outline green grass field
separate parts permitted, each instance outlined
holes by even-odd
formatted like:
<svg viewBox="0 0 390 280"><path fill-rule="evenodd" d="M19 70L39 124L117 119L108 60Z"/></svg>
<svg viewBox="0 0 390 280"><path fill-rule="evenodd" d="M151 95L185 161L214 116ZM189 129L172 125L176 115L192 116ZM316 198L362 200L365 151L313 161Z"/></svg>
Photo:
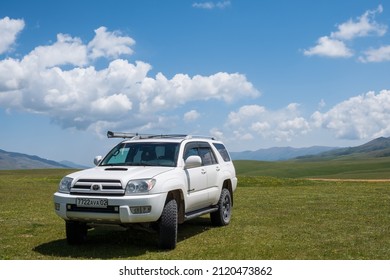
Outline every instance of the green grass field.
<svg viewBox="0 0 390 280"><path fill-rule="evenodd" d="M390 259L390 182L373 182L313 181L297 177L309 177L307 169L291 165L283 167L284 162L279 166L281 170L291 170L283 176L268 173L266 177L259 175L264 170L256 170L260 165L265 167L266 163L238 162L239 186L235 194L235 202L231 224L227 227L215 228L211 226L208 216L201 217L179 226L178 246L174 251L160 251L157 247L157 237L156 233L137 230L125 230L114 228L105 228L89 231L87 243L79 246L68 246L65 239L64 222L54 214L52 198L60 178L69 172L68 170L38 170L0 171L0 259L19 259L23 260L40 259L143 259L288 259ZM270 163L269 171L277 172L278 166ZM248 176L245 171L257 176ZM303 176L297 176L298 172L302 172Z"/></svg>
<svg viewBox="0 0 390 280"><path fill-rule="evenodd" d="M319 160L315 161L307 160L295 160L274 162L256 161L237 161L235 162L237 173L243 176L268 176L280 178L310 178L363 179L390 179L390 157L374 158L357 158L355 159L350 157L348 158L338 158L331 160Z"/></svg>

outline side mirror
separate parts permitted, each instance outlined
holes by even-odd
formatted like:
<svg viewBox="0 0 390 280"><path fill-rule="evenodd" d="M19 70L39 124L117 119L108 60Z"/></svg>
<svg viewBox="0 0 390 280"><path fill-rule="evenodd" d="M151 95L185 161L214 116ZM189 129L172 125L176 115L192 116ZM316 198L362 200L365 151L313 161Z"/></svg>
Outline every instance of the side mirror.
<svg viewBox="0 0 390 280"><path fill-rule="evenodd" d="M101 156L97 156L93 159L95 160L93 161L96 166L98 166L102 160L104 158Z"/></svg>
<svg viewBox="0 0 390 280"><path fill-rule="evenodd" d="M185 169L195 168L198 167L202 166L202 161L200 156L189 156L185 161Z"/></svg>

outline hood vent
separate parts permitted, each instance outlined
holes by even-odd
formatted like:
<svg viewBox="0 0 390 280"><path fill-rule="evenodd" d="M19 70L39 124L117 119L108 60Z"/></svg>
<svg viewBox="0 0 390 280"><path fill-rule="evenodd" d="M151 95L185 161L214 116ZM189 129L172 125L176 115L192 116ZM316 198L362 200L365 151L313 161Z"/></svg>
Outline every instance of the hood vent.
<svg viewBox="0 0 390 280"><path fill-rule="evenodd" d="M111 168L106 168L105 171L126 171L129 169L125 168L117 167L113 167Z"/></svg>

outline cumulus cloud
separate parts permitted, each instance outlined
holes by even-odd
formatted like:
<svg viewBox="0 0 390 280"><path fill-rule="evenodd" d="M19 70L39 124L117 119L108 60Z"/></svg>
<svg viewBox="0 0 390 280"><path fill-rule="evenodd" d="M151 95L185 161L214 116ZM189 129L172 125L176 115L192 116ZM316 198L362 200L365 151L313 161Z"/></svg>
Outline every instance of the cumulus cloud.
<svg viewBox="0 0 390 280"><path fill-rule="evenodd" d="M360 139L373 138L390 134L390 90L383 90L376 94L373 92L369 92L365 94L353 97L338 104L327 112L323 113L316 111L311 117L313 125L327 129L332 130L338 138L345 139Z"/></svg>
<svg viewBox="0 0 390 280"><path fill-rule="evenodd" d="M363 15L357 18L357 20L353 20L351 19L344 23L338 25L338 29L336 32L332 32L331 35L332 38L336 38L342 40L351 40L357 37L363 37L371 35L382 36L386 33L387 29L387 25L380 24L375 21L375 15L383 12L383 8L380 4L376 10L370 10L366 11Z"/></svg>
<svg viewBox="0 0 390 280"><path fill-rule="evenodd" d="M354 51L347 46L347 43L352 40L359 37L374 36L383 36L387 31L387 26L379 23L375 21L375 16L383 12L383 8L380 4L376 10L368 10L355 20L351 19L341 24L337 25L337 31L333 32L328 36L324 36L319 38L316 45L304 51L304 55L309 56L317 55L331 57L342 57L347 58L354 55ZM360 58L361 62L366 59Z"/></svg>
<svg viewBox="0 0 390 280"><path fill-rule="evenodd" d="M94 31L96 35L92 41L88 43L88 48L90 51L90 58L95 59L101 57L116 58L124 54L130 55L134 53L131 47L135 44L135 40L129 37L120 35L122 34L118 31L110 32L107 31L106 27L100 27Z"/></svg>
<svg viewBox="0 0 390 280"><path fill-rule="evenodd" d="M220 72L209 76L196 75L192 77L185 74L176 74L172 79L168 79L164 74L158 73L155 78L145 78L142 82L139 89L142 96L140 106L141 111L148 111L151 105L156 110L161 110L175 107L186 103L190 101L200 100L207 101L205 100L215 99L227 102L232 102L243 96L250 96L254 97L260 94L247 79L244 75L237 73L230 74L225 72Z"/></svg>
<svg viewBox="0 0 390 280"><path fill-rule="evenodd" d="M4 17L6 18L0 19L0 54L1 54L9 50L10 48L14 43L19 32L23 30L25 25L24 20L22 19L11 19L8 17Z"/></svg>
<svg viewBox="0 0 390 280"><path fill-rule="evenodd" d="M135 40L116 31L112 32L103 27L96 29L94 38L86 43L79 38L66 34L58 34L55 43L36 47L20 59L10 57L0 60L0 107L47 115L56 123L66 128L71 127L84 130L89 129L99 132L106 128L137 128L144 129L171 126L173 117L170 113L173 109L192 101L203 101L213 99L228 103L244 97L258 96L259 93L243 74L219 72L209 76L178 74L168 79L162 72L153 77L148 74L153 67L148 63L140 61L130 62L120 56L132 54ZM95 69L94 61L100 57L108 60L107 68ZM195 110L185 115L186 120L194 120L199 116Z"/></svg>
<svg viewBox="0 0 390 280"><path fill-rule="evenodd" d="M64 34L57 34L57 40L54 44L46 46L39 46L37 47L27 55L23 59L20 65L27 66L31 69L35 69L48 68L55 66L67 65L82 66L88 64L87 51L86 46L82 43L81 39L77 38L72 38L71 36Z"/></svg>
<svg viewBox="0 0 390 280"><path fill-rule="evenodd" d="M390 45L386 46L383 46L379 48L375 49L370 49L366 51L364 51L363 55L359 57L359 60L362 62L377 62L390 61Z"/></svg>
<svg viewBox="0 0 390 280"><path fill-rule="evenodd" d="M200 117L200 113L195 110L191 110L191 111L185 113L184 116L184 120L187 122L191 122L196 120Z"/></svg>
<svg viewBox="0 0 390 280"><path fill-rule="evenodd" d="M318 129L328 131L334 134L337 139L352 140L370 139L390 135L390 90L383 90L378 93L371 91L364 94L352 97L339 103L329 110L325 112L315 111L310 117L306 117L301 114L299 104L295 103L290 104L284 108L277 110L271 110L259 105L246 105L241 107L237 110L230 113L225 124L225 130L233 134L235 140L252 140L260 137L263 139L272 139L277 142L284 141L291 141ZM322 99L320 105L325 104ZM319 106L321 110L324 106Z"/></svg>
<svg viewBox="0 0 390 280"><path fill-rule="evenodd" d="M243 106L237 111L231 112L226 123L226 127L234 132L237 138L243 140L253 139L257 136L260 136L264 138L271 138L277 141L290 141L295 137L299 135L306 134L310 129L310 123L303 117L302 117L299 111L299 104L292 103L282 109L275 111L271 111L260 105L247 105Z"/></svg>
<svg viewBox="0 0 390 280"><path fill-rule="evenodd" d="M321 56L334 57L349 57L353 56L353 51L346 46L344 42L337 39L334 39L327 36L322 37L317 40L317 45L309 49L304 51L304 54L308 56L317 55Z"/></svg>

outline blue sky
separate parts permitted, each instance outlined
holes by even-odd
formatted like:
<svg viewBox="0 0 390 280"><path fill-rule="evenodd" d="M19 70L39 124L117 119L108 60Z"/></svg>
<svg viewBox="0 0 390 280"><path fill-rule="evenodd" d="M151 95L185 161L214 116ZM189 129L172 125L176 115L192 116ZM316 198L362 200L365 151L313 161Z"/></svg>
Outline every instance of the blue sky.
<svg viewBox="0 0 390 280"><path fill-rule="evenodd" d="M197 0L155 1L148 0L74 1L26 1L14 0L0 2L0 149L38 155L53 160L68 160L83 164L91 164L94 155L104 154L118 141L105 138L106 130L146 133L181 133L211 135L223 140L232 152L279 146L307 147L315 145L338 146L355 146L380 136L390 137L390 1L311 1Z"/></svg>

